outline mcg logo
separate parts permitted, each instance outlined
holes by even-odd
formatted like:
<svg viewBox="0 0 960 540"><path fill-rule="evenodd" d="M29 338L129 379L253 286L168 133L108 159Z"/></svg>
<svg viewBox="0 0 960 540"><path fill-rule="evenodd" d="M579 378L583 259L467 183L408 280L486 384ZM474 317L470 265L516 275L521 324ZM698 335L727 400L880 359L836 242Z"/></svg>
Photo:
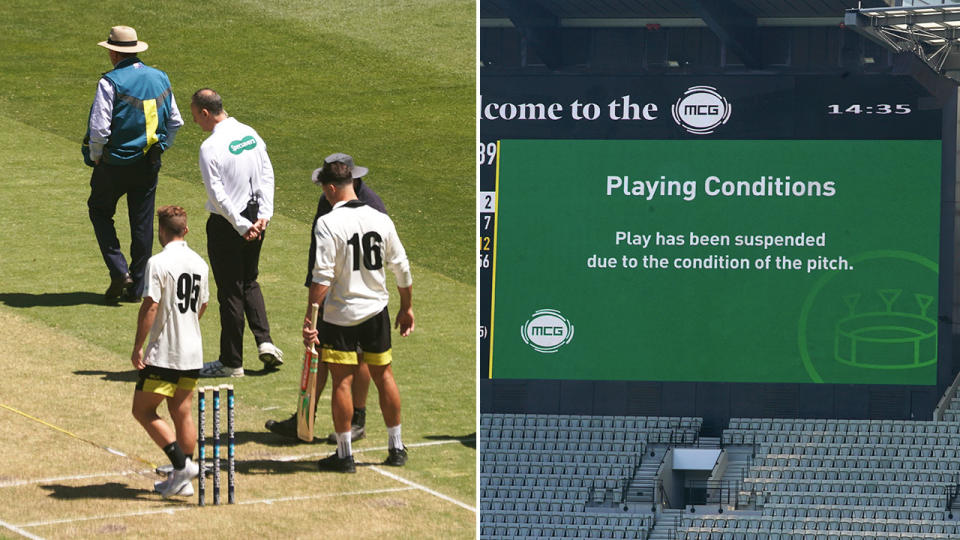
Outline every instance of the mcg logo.
<svg viewBox="0 0 960 540"><path fill-rule="evenodd" d="M689 88L671 107L672 115L676 123L691 133L703 135L712 133L717 127L727 122L730 116L732 108L728 101L717 92L715 88L708 86L695 86Z"/></svg>
<svg viewBox="0 0 960 540"><path fill-rule="evenodd" d="M552 309L542 309L535 312L531 317L521 328L521 338L537 352L546 353L553 353L572 340L574 332L574 326L557 311Z"/></svg>

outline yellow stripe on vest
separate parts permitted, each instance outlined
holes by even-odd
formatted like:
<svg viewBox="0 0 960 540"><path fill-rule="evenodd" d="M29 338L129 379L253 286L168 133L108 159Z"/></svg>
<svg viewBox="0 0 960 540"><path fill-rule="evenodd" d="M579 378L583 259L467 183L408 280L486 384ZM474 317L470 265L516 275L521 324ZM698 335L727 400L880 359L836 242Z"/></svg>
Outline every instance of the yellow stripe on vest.
<svg viewBox="0 0 960 540"><path fill-rule="evenodd" d="M143 100L143 107L145 118L146 140L146 144L143 151L145 155L154 143L158 142L158 138L156 134L158 125L158 116L156 99Z"/></svg>

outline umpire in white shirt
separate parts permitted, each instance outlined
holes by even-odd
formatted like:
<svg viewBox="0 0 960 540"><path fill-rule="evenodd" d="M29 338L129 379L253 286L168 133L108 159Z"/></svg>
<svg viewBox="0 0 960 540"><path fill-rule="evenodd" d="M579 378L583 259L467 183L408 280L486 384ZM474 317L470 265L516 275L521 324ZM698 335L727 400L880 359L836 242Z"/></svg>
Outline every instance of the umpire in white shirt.
<svg viewBox="0 0 960 540"><path fill-rule="evenodd" d="M200 377L240 377L244 375L242 351L245 315L258 346L258 354L265 367L275 368L282 364L282 353L272 342L264 301L257 279L260 253L267 226L273 213L274 175L264 142L254 129L239 122L224 111L221 97L213 90L204 87L192 96L191 110L194 121L206 132L213 132L200 146L199 165L208 197L206 208L211 213L206 226L208 241L208 255L217 286L221 322L220 355L217 361L206 363L200 373Z"/></svg>

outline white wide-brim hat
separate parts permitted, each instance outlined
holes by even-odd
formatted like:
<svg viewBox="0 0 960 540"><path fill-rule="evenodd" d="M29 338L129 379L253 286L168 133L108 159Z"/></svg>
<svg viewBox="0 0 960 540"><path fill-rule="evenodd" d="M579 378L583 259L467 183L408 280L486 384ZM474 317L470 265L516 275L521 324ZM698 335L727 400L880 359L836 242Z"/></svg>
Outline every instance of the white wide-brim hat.
<svg viewBox="0 0 960 540"><path fill-rule="evenodd" d="M137 33L132 27L126 26L115 26L111 28L108 40L99 42L98 45L117 52L126 53L136 53L144 51L148 49L148 44L142 41L138 41Z"/></svg>

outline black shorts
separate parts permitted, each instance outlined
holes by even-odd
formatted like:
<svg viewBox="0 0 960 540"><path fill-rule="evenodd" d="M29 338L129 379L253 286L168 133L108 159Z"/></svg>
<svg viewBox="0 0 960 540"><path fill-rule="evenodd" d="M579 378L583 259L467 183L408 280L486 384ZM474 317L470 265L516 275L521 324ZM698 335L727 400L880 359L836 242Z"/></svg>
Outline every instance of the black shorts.
<svg viewBox="0 0 960 540"><path fill-rule="evenodd" d="M358 365L357 353L358 349L363 352L364 363L375 366L386 366L392 362L391 341L391 327L388 309L384 308L380 313L355 326L341 326L318 320L318 333L321 344L321 359L327 363L350 365Z"/></svg>
<svg viewBox="0 0 960 540"><path fill-rule="evenodd" d="M143 369L139 371L136 390L159 394L173 398L177 389L192 390L198 385L199 369L191 370L179 370L148 365Z"/></svg>

